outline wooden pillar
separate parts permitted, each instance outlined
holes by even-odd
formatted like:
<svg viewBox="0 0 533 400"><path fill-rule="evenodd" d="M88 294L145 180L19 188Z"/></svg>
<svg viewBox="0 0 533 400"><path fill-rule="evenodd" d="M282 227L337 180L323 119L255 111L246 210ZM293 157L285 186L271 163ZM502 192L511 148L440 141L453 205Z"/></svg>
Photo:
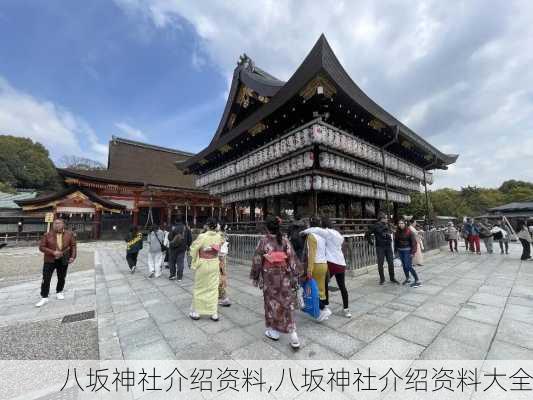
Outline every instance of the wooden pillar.
<svg viewBox="0 0 533 400"><path fill-rule="evenodd" d="M196 227L197 221L197 206L193 206L193 226Z"/></svg>
<svg viewBox="0 0 533 400"><path fill-rule="evenodd" d="M138 226L139 222L139 211L137 208L133 210L133 218L132 222L133 226Z"/></svg>
<svg viewBox="0 0 533 400"><path fill-rule="evenodd" d="M274 209L273 211L275 216L280 216L281 212L281 198L279 197L275 197L274 200Z"/></svg>
<svg viewBox="0 0 533 400"><path fill-rule="evenodd" d="M138 226L139 220L139 214L138 216L139 210L138 206L139 198L139 194L137 193L135 193L133 209L133 218L132 222L133 226Z"/></svg>
<svg viewBox="0 0 533 400"><path fill-rule="evenodd" d="M366 206L366 201L365 199L361 199L361 216L363 219L367 217Z"/></svg>
<svg viewBox="0 0 533 400"><path fill-rule="evenodd" d="M93 235L94 239L96 240L100 239L101 232L101 228L102 210L100 209L96 209L94 216Z"/></svg>
<svg viewBox="0 0 533 400"><path fill-rule="evenodd" d="M293 216L293 217L297 217L295 216L298 215L298 204L297 197L298 196L294 195L292 197Z"/></svg>
<svg viewBox="0 0 533 400"><path fill-rule="evenodd" d="M374 202L375 213L376 219L381 209L381 204L379 199L375 199ZM388 218L391 216L387 215L387 219Z"/></svg>
<svg viewBox="0 0 533 400"><path fill-rule="evenodd" d="M256 218L255 213L256 206L256 202L255 199L251 199L249 203L250 211L250 222L255 222Z"/></svg>
<svg viewBox="0 0 533 400"><path fill-rule="evenodd" d="M232 222L234 223L238 222L237 210L236 203L231 203L231 204Z"/></svg>
<svg viewBox="0 0 533 400"><path fill-rule="evenodd" d="M340 204L338 199L336 196L335 201L335 218L341 218L340 211Z"/></svg>
<svg viewBox="0 0 533 400"><path fill-rule="evenodd" d="M393 205L393 217L394 221L398 221L399 219L399 204L396 202L394 202Z"/></svg>
<svg viewBox="0 0 533 400"><path fill-rule="evenodd" d="M344 202L345 216L347 218L352 218L351 200L349 199Z"/></svg>
<svg viewBox="0 0 533 400"><path fill-rule="evenodd" d="M268 202L266 198L264 199L263 200L262 208L263 212L263 220L265 219L268 214Z"/></svg>

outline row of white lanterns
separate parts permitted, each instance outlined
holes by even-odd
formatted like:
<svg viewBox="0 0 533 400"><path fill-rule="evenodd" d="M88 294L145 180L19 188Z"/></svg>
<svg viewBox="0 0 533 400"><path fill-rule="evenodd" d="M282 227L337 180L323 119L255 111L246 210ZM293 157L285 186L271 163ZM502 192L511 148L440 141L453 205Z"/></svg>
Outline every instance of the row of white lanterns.
<svg viewBox="0 0 533 400"><path fill-rule="evenodd" d="M384 200L386 197L385 190L381 188L376 188L369 186L334 178L322 176L307 176L299 178L292 179L282 182L275 183L256 188L252 188L232 193L222 196L222 202L225 204L252 199L258 199L295 193L308 191L312 189L319 191L325 191L346 194L359 197L379 199ZM389 190L388 200L401 203L409 203L411 199L409 195Z"/></svg>
<svg viewBox="0 0 533 400"><path fill-rule="evenodd" d="M385 183L384 173L382 170L376 169L338 155L326 152L321 152L319 156L320 164L321 168L331 169L343 172L350 175L370 180L376 182L381 183ZM398 187L414 191L420 191L420 185L418 180L414 181L406 178L403 178L387 174L387 183L392 186Z"/></svg>
<svg viewBox="0 0 533 400"><path fill-rule="evenodd" d="M380 149L364 141L338 129L319 124L312 125L312 139L313 143L322 144L348 154L371 162L379 165L383 165L383 161ZM424 177L424 170L393 155L385 151L385 163L388 168L409 176L411 176L423 181ZM426 172L426 178L429 184L429 176L432 173Z"/></svg>
<svg viewBox="0 0 533 400"><path fill-rule="evenodd" d="M318 176L313 176L313 189L315 190L332 192L346 194L359 197L379 199L386 200L386 193L384 189L380 188L376 188L369 186L330 177ZM390 201L405 203L409 203L411 199L409 195L389 190L388 195Z"/></svg>
<svg viewBox="0 0 533 400"><path fill-rule="evenodd" d="M252 186L290 174L311 168L313 165L313 153L309 151L298 155L286 160L261 169L257 172L248 174L242 177L218 184L210 187L209 191L211 195L216 195L246 188L247 187Z"/></svg>
<svg viewBox="0 0 533 400"><path fill-rule="evenodd" d="M196 186L203 187L235 175L285 156L303 147L313 144L321 144L379 165L383 165L380 149L360 139L340 130L317 123L309 127L295 132L275 141L270 144L243 157L238 160L211 172L199 176L196 181ZM424 171L420 168L401 159L389 153L385 153L385 161L388 168L416 178L420 180L424 180ZM426 172L428 183L432 183L432 173Z"/></svg>
<svg viewBox="0 0 533 400"><path fill-rule="evenodd" d="M271 184L256 188L253 188L229 194L221 197L222 203L226 204L251 199L258 199L289 194L293 193L309 191L312 187L312 177L310 176L303 177L292 179L282 182Z"/></svg>

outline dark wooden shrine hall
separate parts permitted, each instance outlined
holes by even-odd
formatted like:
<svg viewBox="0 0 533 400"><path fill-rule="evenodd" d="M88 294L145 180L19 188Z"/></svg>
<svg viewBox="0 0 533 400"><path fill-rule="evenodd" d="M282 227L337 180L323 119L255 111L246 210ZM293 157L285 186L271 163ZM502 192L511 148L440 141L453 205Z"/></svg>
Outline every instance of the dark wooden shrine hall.
<svg viewBox="0 0 533 400"><path fill-rule="evenodd" d="M258 68L248 56L242 55L235 70L228 99L219 125L209 145L197 155L176 164L184 173L198 175L196 185L208 189L212 195L221 196L223 204L231 205L233 221L245 219L252 221L268 213L309 215L323 213L345 218L374 216L379 208L388 210L391 203L397 213L398 204L410 202L409 194L432 182L431 169L445 169L457 159L457 155L444 154L395 118L368 97L353 81L335 56L323 34L306 58L289 80L284 82Z"/></svg>

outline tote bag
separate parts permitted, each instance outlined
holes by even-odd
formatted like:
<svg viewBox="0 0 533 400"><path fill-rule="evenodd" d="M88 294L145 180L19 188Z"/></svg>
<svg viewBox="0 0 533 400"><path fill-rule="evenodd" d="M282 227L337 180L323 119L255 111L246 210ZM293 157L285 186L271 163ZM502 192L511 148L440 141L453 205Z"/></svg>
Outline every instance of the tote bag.
<svg viewBox="0 0 533 400"><path fill-rule="evenodd" d="M319 291L318 286L315 280L311 279L304 282L302 286L303 291L303 295L304 305L303 311L311 316L316 319L320 315L319 298Z"/></svg>

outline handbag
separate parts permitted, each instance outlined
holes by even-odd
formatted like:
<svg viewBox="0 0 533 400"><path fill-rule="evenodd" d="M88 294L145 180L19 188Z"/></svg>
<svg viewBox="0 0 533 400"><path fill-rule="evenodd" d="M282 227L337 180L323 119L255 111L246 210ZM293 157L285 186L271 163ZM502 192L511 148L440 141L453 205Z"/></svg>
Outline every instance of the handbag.
<svg viewBox="0 0 533 400"><path fill-rule="evenodd" d="M161 252L165 252L167 250L167 246L164 245L159 238L157 234L157 233L154 232L154 234L156 238L159 243L161 248Z"/></svg>
<svg viewBox="0 0 533 400"><path fill-rule="evenodd" d="M319 291L317 283L313 278L304 282L302 286L302 293L304 305L303 311L308 314L317 319L320 314L319 297Z"/></svg>

